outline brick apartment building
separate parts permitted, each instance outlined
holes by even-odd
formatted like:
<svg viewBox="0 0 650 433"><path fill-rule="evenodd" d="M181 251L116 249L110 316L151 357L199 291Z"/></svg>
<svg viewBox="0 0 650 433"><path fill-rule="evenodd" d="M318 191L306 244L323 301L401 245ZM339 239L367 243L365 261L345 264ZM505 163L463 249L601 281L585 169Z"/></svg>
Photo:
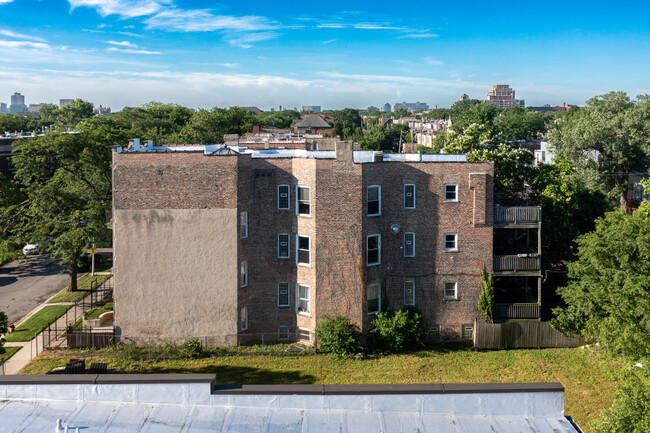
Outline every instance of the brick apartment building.
<svg viewBox="0 0 650 433"><path fill-rule="evenodd" d="M472 324L480 315L477 307L481 267L493 268L493 164L468 161L461 155L385 154L352 150L351 143L340 142L335 151L311 151L300 149L247 149L217 145L161 147L135 141L127 148L116 148L113 157L113 206L115 297L115 323L121 336L136 339L163 336L176 341L195 336L212 336L225 345L258 338L263 332L267 339L313 341L313 331L324 314L347 315L366 332L375 313L385 307L397 309L411 304L421 309L432 338L455 339L471 337Z"/></svg>

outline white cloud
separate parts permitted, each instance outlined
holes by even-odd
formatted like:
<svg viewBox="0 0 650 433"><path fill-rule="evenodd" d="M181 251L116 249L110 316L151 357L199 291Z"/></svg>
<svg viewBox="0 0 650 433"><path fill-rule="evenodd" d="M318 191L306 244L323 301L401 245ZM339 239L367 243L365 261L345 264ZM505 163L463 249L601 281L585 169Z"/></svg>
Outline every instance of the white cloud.
<svg viewBox="0 0 650 433"><path fill-rule="evenodd" d="M428 32L420 32L412 33L408 33L403 35L398 38L435 38L439 37L439 35Z"/></svg>
<svg viewBox="0 0 650 433"><path fill-rule="evenodd" d="M444 62L433 57L426 57L423 59L425 63L436 66L443 65L444 63Z"/></svg>
<svg viewBox="0 0 650 433"><path fill-rule="evenodd" d="M132 43L128 41L114 41L110 40L108 41L104 41L105 43L118 46L133 48L137 48L137 45Z"/></svg>
<svg viewBox="0 0 650 433"><path fill-rule="evenodd" d="M10 3L14 0L0 0L0 4L5 4Z"/></svg>
<svg viewBox="0 0 650 433"><path fill-rule="evenodd" d="M162 53L163 52L154 51L150 51L139 49L131 49L133 48L122 49L114 47L111 47L107 49L107 51L112 52L119 52L131 54L148 55L161 55Z"/></svg>
<svg viewBox="0 0 650 433"><path fill-rule="evenodd" d="M236 68L240 65L237 63L220 63L219 65L224 67L231 68Z"/></svg>
<svg viewBox="0 0 650 433"><path fill-rule="evenodd" d="M363 23L361 24L354 24L352 27L356 29L377 30L403 30L406 28L402 27L398 27L379 24L373 23Z"/></svg>
<svg viewBox="0 0 650 433"><path fill-rule="evenodd" d="M17 39L21 39L34 41L41 42L48 42L44 39L39 37L27 35L19 33L14 32L10 30L0 30L0 35L2 35L13 38Z"/></svg>
<svg viewBox="0 0 650 433"><path fill-rule="evenodd" d="M27 48L43 50L49 50L50 46L45 43L26 41L12 41L0 40L0 48Z"/></svg>
<svg viewBox="0 0 650 433"><path fill-rule="evenodd" d="M323 41L322 44L328 44L332 43L336 41L336 39L331 39L329 40Z"/></svg>
<svg viewBox="0 0 650 433"><path fill-rule="evenodd" d="M233 46L237 46L241 48L251 48L253 42L258 42L275 38L279 35L275 32L268 31L270 32L244 33L236 33L228 35L224 38L229 44Z"/></svg>
<svg viewBox="0 0 650 433"><path fill-rule="evenodd" d="M144 20L148 28L170 31L187 32L204 32L224 30L249 31L253 31L268 30L278 28L278 24L271 21L264 17L258 16L245 16L237 17L233 16L215 15L204 9L190 10L185 10L173 8L167 8Z"/></svg>
<svg viewBox="0 0 650 433"><path fill-rule="evenodd" d="M85 6L95 8L101 16L118 15L124 18L133 18L151 15L162 9L166 5L171 3L167 0L68 0L72 9Z"/></svg>

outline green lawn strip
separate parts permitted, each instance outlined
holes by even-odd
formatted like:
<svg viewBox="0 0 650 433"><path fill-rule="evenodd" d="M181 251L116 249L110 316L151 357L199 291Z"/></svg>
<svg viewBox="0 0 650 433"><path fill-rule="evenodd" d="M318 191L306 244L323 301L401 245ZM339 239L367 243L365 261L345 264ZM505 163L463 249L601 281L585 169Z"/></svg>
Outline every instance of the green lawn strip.
<svg viewBox="0 0 650 433"><path fill-rule="evenodd" d="M612 360L584 349L555 349L479 351L460 346L447 349L418 351L413 353L363 359L338 359L327 354L277 355L243 354L211 356L196 359L164 359L163 354L157 359L147 359L150 349L119 346L95 350L48 351L28 365L22 374L43 374L57 366L64 366L70 358L86 357L87 362L106 362L111 369L127 373L215 373L219 384L297 384L301 383L332 384L401 383L486 383L519 382L561 382L565 387L565 413L574 417L582 428L599 416L600 411L612 404L614 391L613 373L621 369L622 361Z"/></svg>
<svg viewBox="0 0 650 433"><path fill-rule="evenodd" d="M84 298L88 294L90 293L90 287L93 280L97 278L97 283L100 284L111 276L109 275L98 275L92 276L89 274L78 279L78 290L75 292L70 292L68 286L47 302L49 303L76 302Z"/></svg>
<svg viewBox="0 0 650 433"><path fill-rule="evenodd" d="M26 321L16 328L14 332L6 335L6 341L18 342L21 341L29 341L36 335L41 332L43 328L51 323L56 319L65 314L66 311L72 306L60 305L48 306L43 308L27 319Z"/></svg>
<svg viewBox="0 0 650 433"><path fill-rule="evenodd" d="M95 272L106 272L111 270L113 265L113 264L112 260L107 260L98 265L95 266Z"/></svg>
<svg viewBox="0 0 650 433"><path fill-rule="evenodd" d="M17 346L5 346L1 348L0 349L0 364L2 363L1 359L7 360L19 350L23 347Z"/></svg>

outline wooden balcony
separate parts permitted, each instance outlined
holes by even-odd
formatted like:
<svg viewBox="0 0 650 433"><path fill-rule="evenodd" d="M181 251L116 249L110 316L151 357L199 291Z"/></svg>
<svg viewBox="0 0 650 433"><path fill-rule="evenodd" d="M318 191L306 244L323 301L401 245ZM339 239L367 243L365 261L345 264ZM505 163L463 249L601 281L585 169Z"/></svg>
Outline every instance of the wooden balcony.
<svg viewBox="0 0 650 433"><path fill-rule="evenodd" d="M541 269L541 261L539 255L535 257L514 255L505 255L501 256L494 256L493 263L493 269L496 274L504 274L515 273L519 274L523 273L536 275L540 273Z"/></svg>
<svg viewBox="0 0 650 433"><path fill-rule="evenodd" d="M533 226L538 226L541 221L541 208L536 206L523 206L519 207L499 206L495 206L494 211L494 221L495 225L507 226L508 225Z"/></svg>
<svg viewBox="0 0 650 433"><path fill-rule="evenodd" d="M514 319L539 319L540 315L540 306L536 303L513 303L511 304L495 304L493 308L493 319L496 321L502 321Z"/></svg>

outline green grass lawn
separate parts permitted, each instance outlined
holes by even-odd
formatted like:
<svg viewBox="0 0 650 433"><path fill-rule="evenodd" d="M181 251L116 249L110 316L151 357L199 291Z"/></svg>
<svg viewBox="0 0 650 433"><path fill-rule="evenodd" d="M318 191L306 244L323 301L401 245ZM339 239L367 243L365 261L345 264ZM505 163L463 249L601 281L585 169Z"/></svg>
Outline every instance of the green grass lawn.
<svg viewBox="0 0 650 433"><path fill-rule="evenodd" d="M364 359L339 359L327 354L273 355L248 354L243 351L239 354L217 355L218 351L198 359L170 359L161 348L150 357L148 347L117 346L98 350L65 350L48 351L24 368L22 374L43 374L55 367L65 365L70 358L86 357L87 362L106 362L111 369L127 373L215 373L219 384L300 384L424 383L561 382L565 387L566 414L573 416L583 428L599 415L601 410L612 405L614 389L613 373L621 368L622 362L584 349L555 349L476 351L471 347L458 346Z"/></svg>
<svg viewBox="0 0 650 433"><path fill-rule="evenodd" d="M78 290L75 292L70 292L68 286L51 299L47 303L75 302L80 300L90 293L90 286L93 280L96 279L99 285L104 281L109 278L109 275L98 275L92 276L88 274L78 279Z"/></svg>
<svg viewBox="0 0 650 433"><path fill-rule="evenodd" d="M5 339L12 342L21 341L29 341L37 334L41 332L43 328L65 313L72 306L55 305L57 306L48 306L43 308L27 319L26 321L16 328L14 332L6 335Z"/></svg>
<svg viewBox="0 0 650 433"><path fill-rule="evenodd" d="M92 309L87 312L88 319L96 319L102 314L109 311L113 311L113 302L107 302L102 308L98 308ZM73 325L73 330L80 333L83 329L83 318L79 318ZM67 333L62 334L65 336Z"/></svg>
<svg viewBox="0 0 650 433"><path fill-rule="evenodd" d="M1 348L0 349L0 360L2 359L7 360L14 354L19 350L22 348L20 347L9 347L5 346Z"/></svg>
<svg viewBox="0 0 650 433"><path fill-rule="evenodd" d="M106 272L111 271L113 264L112 260L107 260L98 265L95 266L95 272Z"/></svg>

